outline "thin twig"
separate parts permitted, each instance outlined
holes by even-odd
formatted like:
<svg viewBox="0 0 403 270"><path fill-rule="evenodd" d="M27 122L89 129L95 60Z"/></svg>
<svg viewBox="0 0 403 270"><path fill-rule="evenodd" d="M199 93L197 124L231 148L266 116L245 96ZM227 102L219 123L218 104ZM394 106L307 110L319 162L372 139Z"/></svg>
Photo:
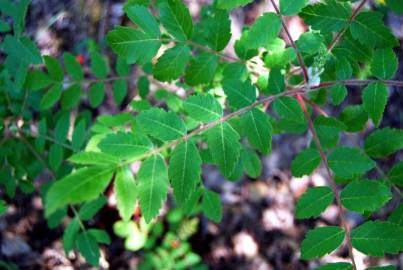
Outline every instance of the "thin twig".
<svg viewBox="0 0 403 270"><path fill-rule="evenodd" d="M56 179L56 175L39 153L25 137L21 134L23 136L18 137L28 148L37 159L49 172L52 178L55 179ZM80 217L78 212L73 205L69 205L78 221L81 228L85 231L85 227L83 222Z"/></svg>
<svg viewBox="0 0 403 270"><path fill-rule="evenodd" d="M348 26L343 28L343 29L338 32L328 47L328 52L331 52L341 38L344 34L360 11L368 0L362 0L358 6L355 9L350 17L348 22Z"/></svg>
<svg viewBox="0 0 403 270"><path fill-rule="evenodd" d="M327 157L322 147L315 129L311 118L305 104L304 100L301 98L297 100L300 102L304 115L308 123L308 126L313 138L315 144L320 154L321 159L326 169L329 178L329 182L332 188L335 195L337 206L339 210L339 215L342 227L344 228L346 235L347 244L349 252L349 256L351 260L354 269L357 269L353 253L353 250L351 242L350 232L350 228L345 218L345 210L342 205L339 192L328 163Z"/></svg>
<svg viewBox="0 0 403 270"><path fill-rule="evenodd" d="M49 141L59 145L67 149L74 151L75 149L71 146L67 144L61 142L53 138L46 135L43 135L39 133L36 133L30 132L26 130L20 129L20 133L21 132L29 136L36 138L42 138Z"/></svg>
<svg viewBox="0 0 403 270"><path fill-rule="evenodd" d="M308 85L309 83L309 77L307 69L302 56L297 47L290 33L281 13L279 9L275 3L274 0L270 0L277 14L280 18L282 25L283 28L289 40L290 44L296 52L297 58L303 73L305 83Z"/></svg>

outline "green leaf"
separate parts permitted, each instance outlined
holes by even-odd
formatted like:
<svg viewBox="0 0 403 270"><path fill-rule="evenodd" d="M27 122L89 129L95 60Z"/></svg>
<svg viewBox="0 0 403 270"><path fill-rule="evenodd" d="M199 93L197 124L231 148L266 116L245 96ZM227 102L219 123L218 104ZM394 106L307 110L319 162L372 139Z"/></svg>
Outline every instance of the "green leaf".
<svg viewBox="0 0 403 270"><path fill-rule="evenodd" d="M64 73L61 65L57 59L53 57L49 56L44 56L45 64L50 77L54 80L58 81L59 82L63 81L64 77Z"/></svg>
<svg viewBox="0 0 403 270"><path fill-rule="evenodd" d="M37 65L42 63L42 58L40 53L38 49L33 42L29 39L25 37L20 38L14 37L16 36L6 35L2 43L2 48L9 56L19 60L26 64L33 64Z"/></svg>
<svg viewBox="0 0 403 270"><path fill-rule="evenodd" d="M67 138L68 133L70 126L70 113L66 112L62 114L57 121L55 128L55 139L60 142L64 142Z"/></svg>
<svg viewBox="0 0 403 270"><path fill-rule="evenodd" d="M382 158L392 154L402 149L403 149L403 130L400 129L384 128L382 129L378 129L371 133L365 140L365 152L371 157L378 158Z"/></svg>
<svg viewBox="0 0 403 270"><path fill-rule="evenodd" d="M346 131L350 132L354 132L361 131L364 127L366 124L368 120L368 115L363 106L357 105L351 105L346 107L345 107L341 114L340 115L339 120L344 123L346 127Z"/></svg>
<svg viewBox="0 0 403 270"><path fill-rule="evenodd" d="M152 109L142 112L137 116L137 122L143 130L144 130L150 135L160 140L165 141L170 141L175 140L186 135L187 131L186 127L182 119L177 116L174 112L167 112L162 109L158 108L152 108Z"/></svg>
<svg viewBox="0 0 403 270"><path fill-rule="evenodd" d="M243 168L246 174L250 177L255 179L261 175L262 171L262 167L260 159L256 152L248 148L244 147L241 152L241 157Z"/></svg>
<svg viewBox="0 0 403 270"><path fill-rule="evenodd" d="M350 78L352 76L353 70L349 60L345 57L342 57L338 59L336 63L336 76L338 80L346 80Z"/></svg>
<svg viewBox="0 0 403 270"><path fill-rule="evenodd" d="M295 158L292 162L291 167L292 175L296 177L301 177L305 175L309 175L320 165L321 159L319 151L315 149L309 148L300 152Z"/></svg>
<svg viewBox="0 0 403 270"><path fill-rule="evenodd" d="M186 66L189 61L190 57L190 51L189 47L179 44L174 47L169 49L159 58L157 63L153 68L153 72L154 76L157 80L164 81L168 81L175 80L182 76L185 71Z"/></svg>
<svg viewBox="0 0 403 270"><path fill-rule="evenodd" d="M79 102L82 95L82 90L80 84L74 84L71 86L63 92L63 95L61 101L61 105L63 110L68 110L78 105Z"/></svg>
<svg viewBox="0 0 403 270"><path fill-rule="evenodd" d="M236 8L242 6L244 6L252 2L252 0L217 0L217 7L221 9L226 9L228 10Z"/></svg>
<svg viewBox="0 0 403 270"><path fill-rule="evenodd" d="M394 52L391 48L387 48L383 49L378 49L374 51L373 57L371 63L371 72L372 74L380 79L385 79L383 80L391 79L393 78L397 70L398 66L398 61L396 56Z"/></svg>
<svg viewBox="0 0 403 270"><path fill-rule="evenodd" d="M391 170L389 171L388 176L387 176L390 181L399 186L403 186L403 161L401 161L393 166Z"/></svg>
<svg viewBox="0 0 403 270"><path fill-rule="evenodd" d="M167 195L169 182L168 177L168 173L166 165L163 159L160 155L153 155L145 160L142 164L140 169L137 175L138 181L138 187L137 189L140 202L140 206L145 219L146 223L150 223L151 220L158 215L163 202L165 201Z"/></svg>
<svg viewBox="0 0 403 270"><path fill-rule="evenodd" d="M94 217L97 212L102 209L107 202L107 198L105 196L101 196L96 199L92 201L90 201L86 203L80 208L79 215L81 219L85 221L89 220Z"/></svg>
<svg viewBox="0 0 403 270"><path fill-rule="evenodd" d="M134 29L130 27L122 27L118 26L107 34L107 39L108 43L114 52L119 56L125 59L128 64L138 63L142 65L150 61L157 53L161 45L160 37L153 37L141 31Z"/></svg>
<svg viewBox="0 0 403 270"><path fill-rule="evenodd" d="M62 93L62 87L61 83L56 83L50 88L42 98L40 102L39 108L43 111L44 110L51 109L49 108L53 107L60 98Z"/></svg>
<svg viewBox="0 0 403 270"><path fill-rule="evenodd" d="M129 221L134 211L136 204L136 183L132 173L129 167L125 166L117 171L114 184L114 189L116 196L117 204L117 208L121 217L125 221Z"/></svg>
<svg viewBox="0 0 403 270"><path fill-rule="evenodd" d="M105 230L95 229L90 229L86 231L96 240L96 242L109 245L111 243L109 235L107 234Z"/></svg>
<svg viewBox="0 0 403 270"><path fill-rule="evenodd" d="M24 87L33 91L35 91L43 89L49 86L53 83L52 79L45 73L41 71L37 70L33 70L33 71L28 72L25 82Z"/></svg>
<svg viewBox="0 0 403 270"><path fill-rule="evenodd" d="M84 74L82 68L80 64L72 54L68 53L64 53L63 57L64 61L64 65L67 71L71 78L72 79L76 81L80 81L84 79Z"/></svg>
<svg viewBox="0 0 403 270"><path fill-rule="evenodd" d="M105 79L108 75L110 70L109 67L107 59L97 51L93 51L90 53L91 63L91 71L95 76L96 78L101 79Z"/></svg>
<svg viewBox="0 0 403 270"><path fill-rule="evenodd" d="M79 220L76 218L75 218L71 220L71 221L65 229L63 235L63 245L66 256L74 247L76 238L81 228L80 225Z"/></svg>
<svg viewBox="0 0 403 270"><path fill-rule="evenodd" d="M124 10L127 15L131 21L140 27L140 28L147 36L156 38L160 36L160 30L158 22L156 21L154 17L146 7L140 5L136 5L128 4L124 6Z"/></svg>
<svg viewBox="0 0 403 270"><path fill-rule="evenodd" d="M315 270L353 270L353 266L349 263L340 262L338 263L329 263L325 265L323 265L319 267L314 269Z"/></svg>
<svg viewBox="0 0 403 270"><path fill-rule="evenodd" d="M250 144L258 149L262 153L267 155L271 151L272 137L272 126L270 121L268 115L260 110L256 109L253 109L241 116L241 125L247 137Z"/></svg>
<svg viewBox="0 0 403 270"><path fill-rule="evenodd" d="M221 221L222 217L222 207L220 198L219 194L213 191L207 190L205 190L204 193L202 203L202 209L207 218L217 223Z"/></svg>
<svg viewBox="0 0 403 270"><path fill-rule="evenodd" d="M267 46L271 41L277 37L280 31L281 27L281 21L278 15L271 13L266 13L259 17L251 27L248 33L246 40L247 47L250 49L255 49Z"/></svg>
<svg viewBox="0 0 403 270"><path fill-rule="evenodd" d="M86 123L85 119L81 119L75 127L72 136L72 140L71 144L74 150L75 149L77 152L82 146L86 138Z"/></svg>
<svg viewBox="0 0 403 270"><path fill-rule="evenodd" d="M340 195L343 206L352 211L358 212L363 214L366 212L373 212L377 210L387 203L392 197L392 194L389 187L378 181L364 180L359 180L350 183L343 189Z"/></svg>
<svg viewBox="0 0 403 270"><path fill-rule="evenodd" d="M78 235L77 240L77 247L79 251L83 256L87 262L94 266L99 266L100 251L97 243L93 236L86 231L83 231Z"/></svg>
<svg viewBox="0 0 403 270"><path fill-rule="evenodd" d="M303 8L308 4L308 1L306 0L280 0L280 10L282 15L287 16L292 16L298 14L301 10Z"/></svg>
<svg viewBox="0 0 403 270"><path fill-rule="evenodd" d="M338 83L329 89L331 96L333 105L339 105L344 101L348 94L348 92L346 86L340 83Z"/></svg>
<svg viewBox="0 0 403 270"><path fill-rule="evenodd" d="M383 21L383 17L382 13L378 12L370 11L363 11L358 14L352 23L350 28L353 38L358 39L361 43L370 47L380 47L378 48L393 47L398 44L397 40L394 36L389 28L384 25Z"/></svg>
<svg viewBox="0 0 403 270"><path fill-rule="evenodd" d="M250 81L243 82L239 80L235 79L225 80L223 83L223 89L226 96L232 108L236 110L248 106L252 104L256 101L256 88L252 85Z"/></svg>
<svg viewBox="0 0 403 270"><path fill-rule="evenodd" d="M342 147L337 147L328 157L328 162L330 167L337 176L344 179L353 178L354 176L361 175L375 167L375 162L370 159L363 154L362 154L360 150L356 148Z"/></svg>
<svg viewBox="0 0 403 270"><path fill-rule="evenodd" d="M343 123L332 117L318 116L314 121L314 126L320 142L323 148L327 149L335 147L338 143L340 138L339 134L340 132L345 130L347 128L346 127Z"/></svg>
<svg viewBox="0 0 403 270"><path fill-rule="evenodd" d="M54 183L50 188L46 195L45 206L45 215L48 217L59 208L70 203L79 203L96 199L105 189L111 180L113 172L111 166L96 166L87 168L85 167L77 170L73 173Z"/></svg>
<svg viewBox="0 0 403 270"><path fill-rule="evenodd" d="M210 151L213 158L214 163L217 164L220 171L225 177L230 177L236 166L240 155L241 145L239 141L240 137L238 133L232 128L230 124L224 122L210 129L207 133L207 139Z"/></svg>
<svg viewBox="0 0 403 270"><path fill-rule="evenodd" d="M198 150L196 146L193 142L187 140L176 146L171 155L169 167L169 176L173 189L176 202L180 205L182 205L189 199L191 195L195 192L196 186L200 181L201 169L202 161Z"/></svg>
<svg viewBox="0 0 403 270"><path fill-rule="evenodd" d="M7 207L6 203L2 200L0 200L0 216L7 212Z"/></svg>
<svg viewBox="0 0 403 270"><path fill-rule="evenodd" d="M83 152L72 155L68 160L74 163L84 165L118 165L120 161L119 159L112 155L107 154L100 152Z"/></svg>
<svg viewBox="0 0 403 270"><path fill-rule="evenodd" d="M231 38L231 22L228 11L223 10L215 10L213 15L209 16L205 23L205 38L210 48L216 51L222 51L227 45Z"/></svg>
<svg viewBox="0 0 403 270"><path fill-rule="evenodd" d="M192 18L187 7L181 1L177 0L168 0L163 2L159 5L160 13L160 19L162 24L168 32L170 34L179 41L185 41L191 38L193 31L193 25Z"/></svg>
<svg viewBox="0 0 403 270"><path fill-rule="evenodd" d="M283 96L283 97L278 98L273 102L274 110L278 115L284 119L289 120L293 122L300 123L306 123L304 113L300 105L296 99L292 97Z"/></svg>
<svg viewBox="0 0 403 270"><path fill-rule="evenodd" d="M191 60L190 64L187 69L185 75L185 80L188 85L193 86L197 86L195 85L210 83L214 78L216 70L218 66L218 58L216 55L207 53L201 53L196 58Z"/></svg>
<svg viewBox="0 0 403 270"><path fill-rule="evenodd" d="M98 146L101 151L107 154L112 155L121 159L132 160L138 158L152 150L153 146L152 142L144 135L138 132L134 133L128 132L129 133L120 132L109 134L99 142Z"/></svg>
<svg viewBox="0 0 403 270"><path fill-rule="evenodd" d="M403 14L403 4L402 0L386 0L386 2L387 6L395 12L399 14Z"/></svg>
<svg viewBox="0 0 403 270"><path fill-rule="evenodd" d="M128 88L126 80L120 79L122 80L117 80L114 82L112 87L113 95L114 100L117 105L121 105L121 104L124 100L127 94L127 88Z"/></svg>
<svg viewBox="0 0 403 270"><path fill-rule="evenodd" d="M245 60L251 59L253 57L257 55L258 55L258 49L249 48L248 37L249 31L248 29L244 29L242 33L242 35L240 39L235 42L234 48L237 55L240 59Z"/></svg>
<svg viewBox="0 0 403 270"><path fill-rule="evenodd" d="M333 202L334 198L334 193L329 187L323 186L316 187L310 188L306 191L304 193L299 199L297 203L296 210L296 217L299 219L305 219L313 217L317 217Z"/></svg>
<svg viewBox="0 0 403 270"><path fill-rule="evenodd" d="M90 86L88 96L90 105L92 108L96 108L101 105L105 97L105 84L101 82L99 82L94 84L93 84Z"/></svg>
<svg viewBox="0 0 403 270"><path fill-rule="evenodd" d="M50 147L48 156L49 164L50 168L56 171L58 170L63 161L64 153L63 154L63 149L60 145L54 144L53 143Z"/></svg>
<svg viewBox="0 0 403 270"><path fill-rule="evenodd" d="M392 254L396 254L403 251L403 227L393 223L388 222L376 221L368 221L360 226L352 230L351 235L351 242L353 247L359 251L367 255L374 256L383 256L387 253Z"/></svg>
<svg viewBox="0 0 403 270"><path fill-rule="evenodd" d="M314 30L318 30L322 33L336 32L349 25L349 19L352 13L351 6L347 3L341 3L335 0L329 0L324 3L318 3L305 7L300 14L306 24L310 25Z"/></svg>
<svg viewBox="0 0 403 270"><path fill-rule="evenodd" d="M216 98L208 94L200 94L196 95L192 95L183 103L183 107L187 114L194 119L201 122L207 123L216 121L220 119L223 115L223 110L221 106L218 102Z"/></svg>
<svg viewBox="0 0 403 270"><path fill-rule="evenodd" d="M150 91L150 83L147 77L146 76L142 76L138 79L137 84L137 86L139 90L139 94L142 99L146 99Z"/></svg>
<svg viewBox="0 0 403 270"><path fill-rule="evenodd" d="M373 121L375 126L379 126L381 120L387 103L388 97L388 93L387 89L385 85L381 83L370 83L364 90L362 96L364 109L365 109L370 117Z"/></svg>
<svg viewBox="0 0 403 270"><path fill-rule="evenodd" d="M116 68L115 68L118 75L122 77L126 76L130 76L129 75L131 71L130 65L126 63L126 61L121 57L117 57L116 64Z"/></svg>
<svg viewBox="0 0 403 270"><path fill-rule="evenodd" d="M400 203L398 207L393 210L393 211L388 218L388 222L399 224L401 226L403 226L403 203Z"/></svg>
<svg viewBox="0 0 403 270"><path fill-rule="evenodd" d="M335 226L328 226L324 227L319 227L309 231L306 235L301 245L301 259L308 260L324 256L324 255L333 251L339 247L342 243L345 237L345 233L343 229L339 227Z"/></svg>
<svg viewBox="0 0 403 270"><path fill-rule="evenodd" d="M284 91L286 87L285 84L284 75L282 75L281 70L282 69L276 68L272 68L269 75L268 86L268 94L272 95L276 95Z"/></svg>

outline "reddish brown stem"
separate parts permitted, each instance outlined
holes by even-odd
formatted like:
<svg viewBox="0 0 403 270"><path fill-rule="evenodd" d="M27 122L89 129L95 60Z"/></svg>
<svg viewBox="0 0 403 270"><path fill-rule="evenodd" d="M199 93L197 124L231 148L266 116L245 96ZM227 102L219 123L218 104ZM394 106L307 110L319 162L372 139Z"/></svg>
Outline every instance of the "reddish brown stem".
<svg viewBox="0 0 403 270"><path fill-rule="evenodd" d="M328 52L331 52L341 38L348 28L349 27L346 27L344 28L338 32L328 47ZM351 25L351 24L362 8L368 0L362 0L360 3L354 10L348 21L349 25Z"/></svg>
<svg viewBox="0 0 403 270"><path fill-rule="evenodd" d="M282 26L289 41L291 46L292 46L296 53L298 61L302 70L304 78L305 83L308 84L309 82L309 77L307 69L302 56L299 51L290 33L281 13L279 9L275 3L274 0L270 0L276 12L280 18L281 20Z"/></svg>
<svg viewBox="0 0 403 270"><path fill-rule="evenodd" d="M339 192L328 163L327 157L320 143L318 136L314 127L313 122L306 107L306 105L303 99L300 95L297 95L297 98L300 103L304 113L304 115L308 123L308 126L313 138L315 144L320 154L321 159L326 169L329 178L329 182L332 188L335 195L337 206L339 210L339 216L341 224L344 229L346 233L346 237L349 254L353 267L355 270L357 269L353 253L353 249L351 243L350 228L345 218L345 210L342 205Z"/></svg>

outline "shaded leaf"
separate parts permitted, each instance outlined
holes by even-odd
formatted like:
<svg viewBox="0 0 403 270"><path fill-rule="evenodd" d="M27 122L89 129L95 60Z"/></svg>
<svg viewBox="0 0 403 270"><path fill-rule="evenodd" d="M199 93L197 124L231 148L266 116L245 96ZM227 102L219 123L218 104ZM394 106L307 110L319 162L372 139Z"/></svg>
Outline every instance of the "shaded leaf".
<svg viewBox="0 0 403 270"><path fill-rule="evenodd" d="M387 89L385 85L381 83L370 83L363 91L363 97L362 95L363 102L363 106L374 123L376 127L380 124L387 102L388 98L388 93Z"/></svg>
<svg viewBox="0 0 403 270"><path fill-rule="evenodd" d="M368 221L351 231L351 242L353 247L363 253L367 255L374 256L384 256L385 253L392 254L397 254L403 250L403 227L393 223L388 222L376 221Z"/></svg>
<svg viewBox="0 0 403 270"><path fill-rule="evenodd" d="M356 148L342 147L337 147L328 157L328 162L330 167L337 176L345 179L352 178L355 176L363 174L371 169L375 167L375 162L370 159L360 152L360 150Z"/></svg>
<svg viewBox="0 0 403 270"><path fill-rule="evenodd" d="M320 165L321 159L320 155L318 150L310 148L302 151L298 154L292 162L291 167L292 175L296 177L301 177L305 175L309 175Z"/></svg>
<svg viewBox="0 0 403 270"><path fill-rule="evenodd" d="M402 149L403 149L403 130L400 129L384 128L382 129L378 129L371 133L365 140L365 144L364 148L366 153L371 157L378 158L382 158L392 154Z"/></svg>
<svg viewBox="0 0 403 270"><path fill-rule="evenodd" d="M379 209L385 204L392 198L392 194L389 187L378 181L363 180L359 180L350 183L343 189L340 195L343 206L352 211L358 212L363 214L366 212L373 212Z"/></svg>
<svg viewBox="0 0 403 270"><path fill-rule="evenodd" d="M334 194L332 190L328 187L324 186L309 188L299 199L297 203L296 210L296 217L299 219L305 219L313 217L317 217L333 202L334 198Z"/></svg>
<svg viewBox="0 0 403 270"><path fill-rule="evenodd" d="M327 226L325 227L319 227L309 231L306 235L301 245L301 259L307 260L316 258L324 256L324 255L333 251L339 247L343 241L345 236L345 232L342 228L335 226Z"/></svg>

